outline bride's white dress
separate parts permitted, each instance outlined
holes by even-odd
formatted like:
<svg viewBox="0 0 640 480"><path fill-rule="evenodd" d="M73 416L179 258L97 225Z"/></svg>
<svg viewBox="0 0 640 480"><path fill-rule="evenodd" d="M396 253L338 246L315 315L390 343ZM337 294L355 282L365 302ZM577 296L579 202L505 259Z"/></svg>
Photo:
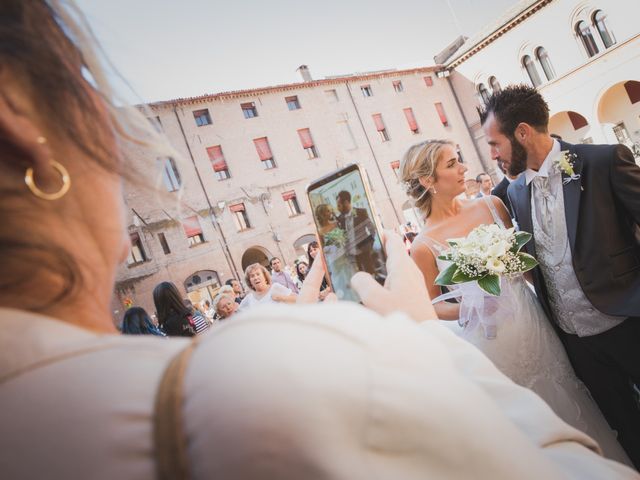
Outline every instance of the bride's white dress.
<svg viewBox="0 0 640 480"><path fill-rule="evenodd" d="M500 297L486 297L474 281L452 289L462 288L461 314L464 320L456 332L479 349L506 375L520 385L532 390L545 400L560 418L576 428L586 433L599 443L606 457L631 465L630 461L585 386L576 376L563 347L534 293L521 275L513 278L501 278L502 293ZM434 252L440 272L450 263L436 258L447 247L432 239L421 236L416 239L420 239ZM487 203L497 225L504 227L490 200Z"/></svg>
<svg viewBox="0 0 640 480"><path fill-rule="evenodd" d="M356 273L356 269L345 253L344 246L340 247L333 245L325 245L324 252L331 279L333 289L337 297L341 300L359 301L358 297L350 287L350 281L352 276Z"/></svg>

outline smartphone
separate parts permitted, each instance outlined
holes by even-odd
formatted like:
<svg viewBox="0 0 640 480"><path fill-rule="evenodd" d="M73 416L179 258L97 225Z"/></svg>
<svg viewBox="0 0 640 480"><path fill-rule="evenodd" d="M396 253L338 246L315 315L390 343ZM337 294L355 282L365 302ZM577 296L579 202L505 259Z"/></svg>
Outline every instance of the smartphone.
<svg viewBox="0 0 640 480"><path fill-rule="evenodd" d="M318 234L321 250L329 275L329 284L339 299L360 302L360 298L350 285L351 278L357 271L364 271L369 273L382 285L387 277L386 264L386 255L382 245L381 231L364 171L357 165L351 164L314 181L306 188Z"/></svg>

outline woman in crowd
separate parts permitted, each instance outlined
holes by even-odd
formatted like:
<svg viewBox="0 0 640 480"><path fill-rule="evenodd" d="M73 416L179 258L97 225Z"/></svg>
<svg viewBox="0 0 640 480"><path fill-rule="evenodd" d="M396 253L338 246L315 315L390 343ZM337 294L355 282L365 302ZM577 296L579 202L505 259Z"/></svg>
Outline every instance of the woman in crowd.
<svg viewBox="0 0 640 480"><path fill-rule="evenodd" d="M240 304L240 309L245 309L258 304L264 304L276 302L293 303L296 301L296 295L289 289L277 283L273 283L269 272L262 264L255 263L248 266L245 270L245 283L250 287L251 292L247 294Z"/></svg>
<svg viewBox="0 0 640 480"><path fill-rule="evenodd" d="M134 334L132 335L147 334L161 336L165 337L167 335L159 329L153 322L145 310L140 307L130 307L125 313L122 324L121 330L123 334Z"/></svg>
<svg viewBox="0 0 640 480"><path fill-rule="evenodd" d="M197 334L195 322L193 316L193 310L186 305L174 284L170 282L162 282L155 287L153 294L153 298L158 318L159 325L168 336L193 336Z"/></svg>
<svg viewBox="0 0 640 480"><path fill-rule="evenodd" d="M219 320L223 320L228 318L235 314L239 307L239 304L235 300L235 296L233 292L221 292L215 297L213 304L216 310L217 315Z"/></svg>
<svg viewBox="0 0 640 480"><path fill-rule="evenodd" d="M303 261L297 261L295 267L296 274L297 278L298 289L302 288L302 285L307 274L309 267L308 263Z"/></svg>
<svg viewBox="0 0 640 480"><path fill-rule="evenodd" d="M563 347L536 298L526 284L522 275L501 279L502 293L499 297L486 294L472 281L452 288L463 295L461 303L437 302L435 308L441 320L459 319L464 327L461 336L484 352L502 372L519 384L531 389L545 399L558 415L570 424L597 438L609 457L625 462L629 460L585 387L576 376ZM511 219L504 204L497 197L487 196L474 199L460 199L459 195L464 191L466 166L460 162L454 142L443 140L430 140L412 146L404 156L400 169L406 191L424 217L425 225L412 244L411 255L422 272L432 299L440 293L435 281L438 274L451 264L439 257L447 248L447 239L466 237L477 226L496 224L503 229L511 227Z"/></svg>
<svg viewBox="0 0 640 480"><path fill-rule="evenodd" d="M508 380L478 351L433 322L417 323L435 317L420 275L395 236L387 239L389 281L386 289L365 273L355 274L353 282L366 307L338 302L314 306L273 305L244 313L240 319L199 338L201 342L144 335L119 335L112 321L110 307L116 269L126 258L129 241L124 220L122 179L132 171L122 155L127 146L144 147L155 134L144 117L114 104L78 12L69 2L6 0L0 3L0 193L0 325L0 462L3 479L164 479L197 478L306 480L372 478L414 480L428 478L557 479L637 479L633 470L601 458L596 442L560 421L538 397ZM323 272L319 261L306 280L300 301L316 300ZM147 157L156 158L161 151L152 149Z"/></svg>

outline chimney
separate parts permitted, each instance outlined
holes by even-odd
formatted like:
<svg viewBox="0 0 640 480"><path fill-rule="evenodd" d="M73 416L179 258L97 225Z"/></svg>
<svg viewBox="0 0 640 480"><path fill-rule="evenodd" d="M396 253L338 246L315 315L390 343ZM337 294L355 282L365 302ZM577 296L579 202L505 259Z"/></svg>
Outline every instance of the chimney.
<svg viewBox="0 0 640 480"><path fill-rule="evenodd" d="M302 65L297 68L297 70L300 74L301 75L304 82L309 82L313 81L309 69L307 65Z"/></svg>

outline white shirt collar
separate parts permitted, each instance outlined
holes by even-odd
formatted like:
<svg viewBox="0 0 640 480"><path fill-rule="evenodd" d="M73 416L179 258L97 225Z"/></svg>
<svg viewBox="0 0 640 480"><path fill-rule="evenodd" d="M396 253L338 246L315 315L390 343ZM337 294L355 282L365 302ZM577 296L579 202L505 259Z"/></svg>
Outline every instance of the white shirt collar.
<svg viewBox="0 0 640 480"><path fill-rule="evenodd" d="M532 180L537 176L545 177L549 177L550 170L553 164L553 158L560 154L561 148L559 142L555 139L553 139L553 144L551 149L538 171L530 169L525 170L525 176L526 184L529 185Z"/></svg>

